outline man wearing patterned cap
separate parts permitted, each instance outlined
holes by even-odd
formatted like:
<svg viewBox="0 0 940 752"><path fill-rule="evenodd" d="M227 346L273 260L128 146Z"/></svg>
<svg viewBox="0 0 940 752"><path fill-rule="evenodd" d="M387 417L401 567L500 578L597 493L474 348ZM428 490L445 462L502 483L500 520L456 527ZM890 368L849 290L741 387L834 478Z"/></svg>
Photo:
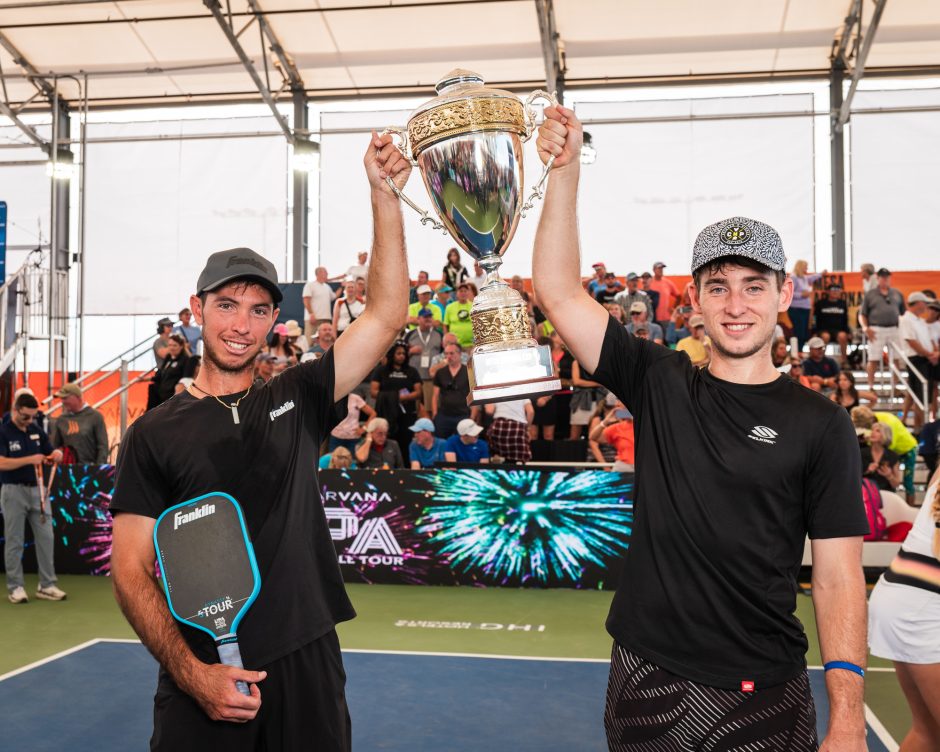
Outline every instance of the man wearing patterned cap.
<svg viewBox="0 0 940 752"><path fill-rule="evenodd" d="M812 542L814 603L830 705L826 750L864 750L865 585L861 567L861 541L869 529L860 500L860 460L852 424L838 405L778 374L769 355L778 313L788 308L793 292L780 237L770 225L737 216L705 227L694 243L688 293L712 343L709 366L697 369L686 356L630 334L580 288L576 210L582 128L571 109L548 108L537 142L542 161L555 157L535 244L532 279L542 307L584 370L615 394L634 415L636 439L635 520L624 568L606 625L614 640L605 721L609 748L613 752L726 748L800 751L816 749L815 711L805 661L807 638L795 614L798 573L807 534Z"/></svg>

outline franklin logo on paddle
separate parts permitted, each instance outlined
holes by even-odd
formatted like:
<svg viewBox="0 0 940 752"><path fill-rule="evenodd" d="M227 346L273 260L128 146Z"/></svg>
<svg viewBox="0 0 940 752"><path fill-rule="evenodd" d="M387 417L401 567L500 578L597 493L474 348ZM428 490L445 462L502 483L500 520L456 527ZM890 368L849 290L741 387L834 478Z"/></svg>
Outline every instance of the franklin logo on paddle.
<svg viewBox="0 0 940 752"><path fill-rule="evenodd" d="M214 514L216 510L214 504L206 504L193 510L185 513L178 511L174 514L174 530L179 528L180 526L205 517Z"/></svg>

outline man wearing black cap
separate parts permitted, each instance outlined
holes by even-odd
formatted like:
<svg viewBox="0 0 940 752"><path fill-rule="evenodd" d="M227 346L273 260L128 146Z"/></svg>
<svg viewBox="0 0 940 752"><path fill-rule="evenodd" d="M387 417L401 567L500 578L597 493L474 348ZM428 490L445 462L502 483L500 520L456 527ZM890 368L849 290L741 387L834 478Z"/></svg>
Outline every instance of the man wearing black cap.
<svg viewBox="0 0 940 752"><path fill-rule="evenodd" d="M861 544L868 527L860 499L860 461L855 434L845 410L777 372L769 354L778 314L788 308L793 292L779 235L769 225L740 216L705 227L694 243L689 293L695 313L702 316L712 344L709 366L698 370L684 355L632 336L581 290L578 280L577 194L582 128L570 108L547 107L537 142L542 159L555 158L535 243L532 279L544 309L583 368L618 397L634 415L636 438L635 519L628 552L606 626L614 639L605 721L610 750L761 749L800 752L816 749L815 713L806 666L807 639L795 612L798 574L807 533L812 541L814 603L830 703L826 750L865 750L863 665L866 657L865 588L861 565Z"/></svg>
<svg viewBox="0 0 940 752"><path fill-rule="evenodd" d="M827 287L826 296L816 300L813 307L813 328L814 336L818 336L827 344L831 342L837 342L840 348L842 365L847 363L847 348L850 336L850 331L848 319L848 310L841 285L837 283L830 283Z"/></svg>
<svg viewBox="0 0 940 752"><path fill-rule="evenodd" d="M886 267L877 270L877 285L865 293L859 312L859 320L868 340L868 355L867 370L869 391L874 391L874 377L876 369L882 362L884 351L892 344L901 347L902 343L899 333L899 320L905 310L904 295L890 285L891 273ZM889 357L893 359L897 357L896 353L889 351Z"/></svg>
<svg viewBox="0 0 940 752"><path fill-rule="evenodd" d="M211 255L189 304L203 329L204 355L202 367L192 386L136 421L122 442L111 509L114 516L111 566L117 600L134 629L161 664L150 748L158 750L209 749L311 749L346 752L352 746L344 690L345 679L335 625L355 615L345 591L319 494L315 462L319 445L346 411L341 399L365 378L403 326L409 292L400 203L384 180L389 175L401 189L411 169L387 136L373 136L364 161L371 188L374 234L369 306L321 358L288 369L265 384L252 381L252 366L276 320L281 294L274 265L251 249L239 248ZM156 517L170 506L212 491L229 493L241 503L263 582L258 598L241 623L238 635L245 670L219 664L213 641L196 630L175 624L154 578L153 530ZM251 684L249 697L236 690L238 680Z"/></svg>

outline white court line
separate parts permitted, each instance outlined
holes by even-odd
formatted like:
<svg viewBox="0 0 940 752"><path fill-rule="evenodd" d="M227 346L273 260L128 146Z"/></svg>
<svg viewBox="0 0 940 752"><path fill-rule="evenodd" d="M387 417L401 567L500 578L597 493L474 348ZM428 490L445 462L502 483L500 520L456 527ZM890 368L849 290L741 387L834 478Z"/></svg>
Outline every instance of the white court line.
<svg viewBox="0 0 940 752"><path fill-rule="evenodd" d="M342 652L349 653L468 658L506 660L593 663L609 663L609 659L506 655L426 651L406 651L357 649L345 648ZM61 658L100 643L141 644L140 640L127 638L95 638L9 672L0 676L0 682ZM890 752L898 752L900 747L866 703L864 707L866 722ZM871 671L894 672L894 668L879 667L867 669ZM822 670L822 666L808 666L813 670Z"/></svg>
<svg viewBox="0 0 940 752"><path fill-rule="evenodd" d="M889 752L898 752L899 748L899 744L894 739L867 704L864 707L865 718L868 725L885 746Z"/></svg>
<svg viewBox="0 0 940 752"><path fill-rule="evenodd" d="M15 669L0 676L0 681L5 680L56 660L89 647L102 641L96 638L85 642L22 667Z"/></svg>

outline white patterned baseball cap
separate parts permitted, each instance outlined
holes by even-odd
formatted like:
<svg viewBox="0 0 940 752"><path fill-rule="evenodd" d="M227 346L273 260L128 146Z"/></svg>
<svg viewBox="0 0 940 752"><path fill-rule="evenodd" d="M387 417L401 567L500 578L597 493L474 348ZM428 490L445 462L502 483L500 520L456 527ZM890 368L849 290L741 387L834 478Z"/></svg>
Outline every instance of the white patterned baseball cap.
<svg viewBox="0 0 940 752"><path fill-rule="evenodd" d="M776 230L767 224L748 218L739 216L726 219L708 226L700 232L694 243L691 268L692 274L703 266L723 257L732 256L740 256L754 260L774 271L783 271L787 262L780 237Z"/></svg>

